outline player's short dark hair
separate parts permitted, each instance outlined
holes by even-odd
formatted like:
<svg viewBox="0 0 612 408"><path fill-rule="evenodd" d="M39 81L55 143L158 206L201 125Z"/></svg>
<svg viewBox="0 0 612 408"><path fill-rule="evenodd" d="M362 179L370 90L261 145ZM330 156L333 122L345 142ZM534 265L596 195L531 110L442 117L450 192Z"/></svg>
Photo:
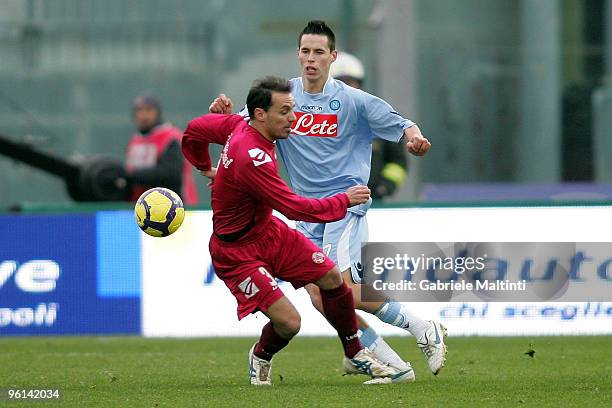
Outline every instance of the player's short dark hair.
<svg viewBox="0 0 612 408"><path fill-rule="evenodd" d="M272 103L272 92L289 93L291 92L291 84L287 79L275 76L266 76L266 77L256 80L253 84L248 94L246 103L249 115L252 119L254 116L254 111L256 108L260 108L267 112Z"/></svg>
<svg viewBox="0 0 612 408"><path fill-rule="evenodd" d="M299 35L298 40L298 49L301 45L301 40L304 34L309 34L322 35L328 37L328 44L331 52L335 50L335 35L331 28L324 21L320 20L312 20L308 22L306 26Z"/></svg>

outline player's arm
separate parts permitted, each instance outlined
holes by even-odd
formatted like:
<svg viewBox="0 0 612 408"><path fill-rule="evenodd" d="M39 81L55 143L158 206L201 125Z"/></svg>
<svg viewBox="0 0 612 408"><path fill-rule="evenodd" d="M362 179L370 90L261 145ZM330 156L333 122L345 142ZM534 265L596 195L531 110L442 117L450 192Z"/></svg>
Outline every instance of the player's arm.
<svg viewBox="0 0 612 408"><path fill-rule="evenodd" d="M245 186L250 193L274 209L280 212L288 218L294 220L312 222L332 222L342 219L346 214L347 208L367 202L370 196L370 190L365 186L355 186L350 188L344 193L321 199L310 199L295 194L280 177L272 161L271 162L255 167L249 159L240 171L241 184Z"/></svg>
<svg viewBox="0 0 612 408"><path fill-rule="evenodd" d="M423 136L418 126L413 122L404 118L398 113L385 101L373 95L360 91L362 98L364 112L366 119L373 134L382 139L395 142L404 141L407 150L412 154L418 156L424 156L428 151L431 145L428 139Z"/></svg>
<svg viewBox="0 0 612 408"><path fill-rule="evenodd" d="M184 133L181 145L183 154L187 160L199 170L203 172L209 172L212 168L212 164L209 151L209 147L210 143L224 145L230 135L237 125L244 121L240 115L211 114L207 114L190 121Z"/></svg>

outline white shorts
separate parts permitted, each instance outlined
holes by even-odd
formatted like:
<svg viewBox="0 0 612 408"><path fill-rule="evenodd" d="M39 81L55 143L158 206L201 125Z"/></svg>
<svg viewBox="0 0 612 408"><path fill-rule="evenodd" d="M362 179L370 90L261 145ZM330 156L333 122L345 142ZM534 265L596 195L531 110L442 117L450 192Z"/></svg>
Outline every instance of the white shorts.
<svg viewBox="0 0 612 408"><path fill-rule="evenodd" d="M310 223L301 221L296 223L296 229L306 236L313 243L323 249L326 255L336 263L341 272L351 268L351 277L355 283L361 283L363 268L361 262L361 249L368 239L368 229L366 217L348 211L347 214L342 220L330 223Z"/></svg>

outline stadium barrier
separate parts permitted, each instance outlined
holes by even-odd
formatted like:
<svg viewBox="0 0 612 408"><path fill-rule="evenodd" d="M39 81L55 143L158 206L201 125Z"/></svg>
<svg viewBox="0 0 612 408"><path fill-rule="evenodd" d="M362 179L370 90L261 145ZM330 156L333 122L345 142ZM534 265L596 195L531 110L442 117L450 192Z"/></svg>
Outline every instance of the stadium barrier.
<svg viewBox="0 0 612 408"><path fill-rule="evenodd" d="M153 337L236 336L255 336L267 318L254 314L238 322L236 315L236 302L211 268L208 242L212 229L210 211L189 211L181 228L172 236L160 239L147 236L136 227L132 211L100 211L94 214L0 216L4 231L0 236L0 335L89 334L140 334ZM372 209L368 215L371 241L386 242L609 242L612 229L612 206L557 206L553 207L459 207ZM586 302L541 302L537 303L483 302L411 303L411 308L423 317L443 320L453 335L555 335L612 333L612 302ZM332 327L314 310L304 290L295 291L288 283L281 282L280 286L302 314L302 335L333 335ZM584 279L597 279L612 290L612 243L608 255L587 261L580 276ZM401 330L383 324L366 314L368 321L383 334L402 334ZM594 273L597 265L610 267L603 274Z"/></svg>
<svg viewBox="0 0 612 408"><path fill-rule="evenodd" d="M115 333L141 333L140 266L140 231L134 224L132 215L127 212L100 212L95 214L1 216L0 220L3 230L0 236L0 335L108 334Z"/></svg>

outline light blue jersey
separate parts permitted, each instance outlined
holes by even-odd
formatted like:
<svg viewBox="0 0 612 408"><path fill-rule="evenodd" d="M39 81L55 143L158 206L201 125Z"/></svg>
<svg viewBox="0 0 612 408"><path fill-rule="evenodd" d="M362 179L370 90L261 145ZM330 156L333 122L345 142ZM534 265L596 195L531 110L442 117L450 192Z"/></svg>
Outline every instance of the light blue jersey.
<svg viewBox="0 0 612 408"><path fill-rule="evenodd" d="M285 164L292 187L300 195L319 198L332 195L358 184L367 185L370 174L373 137L377 137L397 143L402 136L404 129L412 126L413 122L400 116L388 103L377 97L343 83L330 77L324 87L323 92L316 94L310 94L304 91L301 77L290 80L296 105L295 112L298 117L288 139L277 141L278 150ZM363 206L353 212L365 212L368 206Z"/></svg>
<svg viewBox="0 0 612 408"><path fill-rule="evenodd" d="M298 194L308 197L323 198L343 191L357 184L367 185L370 174L373 137L377 137L398 143L405 129L412 126L413 122L400 116L390 105L381 99L330 77L324 86L323 92L316 94L305 93L301 77L292 79L292 93L296 102L295 113L297 118L289 138L276 141L278 150L285 164L292 187ZM365 204L351 208L344 219L333 223L325 224L298 222L295 227L317 245L344 271L350 268L352 280L358 283L362 282L361 247L368 238L367 223L365 215L371 203L371 199Z"/></svg>

